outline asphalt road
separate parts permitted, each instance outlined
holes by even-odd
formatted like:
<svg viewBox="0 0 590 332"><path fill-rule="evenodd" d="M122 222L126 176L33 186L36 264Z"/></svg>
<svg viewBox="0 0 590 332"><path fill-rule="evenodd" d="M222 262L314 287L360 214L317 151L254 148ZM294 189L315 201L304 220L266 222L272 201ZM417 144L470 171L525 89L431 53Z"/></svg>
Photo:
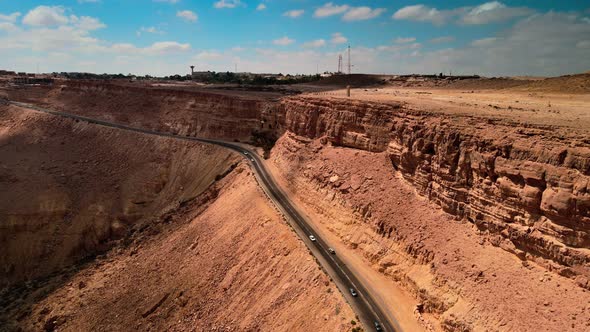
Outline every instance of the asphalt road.
<svg viewBox="0 0 590 332"><path fill-rule="evenodd" d="M375 330L374 322L379 322L383 331L402 331L398 323L389 321L377 303L359 280L340 259L337 254L333 254L328 251L329 245L314 231L312 227L278 186L256 153L241 145L218 140L175 135L171 133L158 132L95 119L68 113L53 111L29 104L11 101L14 105L62 117L83 121L94 124L125 130L147 134L206 143L217 145L237 152L247 159L255 171L259 183L270 198L285 215L296 232L302 239L322 266L338 286L345 297L349 302L367 331ZM350 289L354 289L358 295L354 298L351 294ZM315 241L310 240L309 235L314 235Z"/></svg>

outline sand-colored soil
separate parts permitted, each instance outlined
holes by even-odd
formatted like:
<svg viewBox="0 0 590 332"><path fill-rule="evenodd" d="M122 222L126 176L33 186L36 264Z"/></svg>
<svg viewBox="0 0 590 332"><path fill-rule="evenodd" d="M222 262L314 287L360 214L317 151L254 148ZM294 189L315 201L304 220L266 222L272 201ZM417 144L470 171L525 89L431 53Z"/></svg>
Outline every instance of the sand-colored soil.
<svg viewBox="0 0 590 332"><path fill-rule="evenodd" d="M348 255L362 257L361 261L352 261L360 271L372 269L388 277L389 281L411 293L416 300L408 301L400 296L391 300L390 310L399 314L418 301L424 306L424 326L437 330L560 331L580 331L590 328L590 294L570 279L549 272L533 263L520 260L513 255L492 244L494 237L481 232L470 223L455 220L422 197L392 169L386 154L323 145L317 140L308 140L288 134L281 138L272 152L271 162L279 175L313 222L323 232L332 234L331 240ZM379 229L379 220L386 220L395 227L384 232ZM372 286L378 290L382 281L375 280ZM392 285L382 285L387 289Z"/></svg>
<svg viewBox="0 0 590 332"><path fill-rule="evenodd" d="M259 188L248 166L242 163L227 175L223 174L238 160L232 153L217 147L120 131L20 109L3 107L2 112L2 155L11 157L2 161L3 176L0 180L7 203L2 206L2 213L10 216L12 224L3 223L3 240L10 244L11 252L3 251L2 256L18 269L26 267L29 275L42 273L47 277L20 283L1 291L0 330L49 331L236 331L343 331L351 329L355 315L338 290ZM108 244L111 250L88 248L89 252L102 253L95 260L79 261L72 243L90 241L78 227L98 227L104 224L107 230L99 244ZM56 193L45 197L53 202L59 198L68 220L60 213L48 214L46 210L37 210L39 194L51 189ZM86 200L108 206L111 213L90 218L85 209ZM137 212L139 219L127 219L130 232L112 225L129 211ZM119 204L128 200L148 206L141 209L127 207L117 214ZM37 222L33 230L21 233L25 219L32 225ZM164 181L155 195L150 182ZM29 211L28 218L15 219L18 211ZM31 248L40 247L42 259ZM122 232L123 236L113 236L115 230ZM13 260L27 256L18 263Z"/></svg>
<svg viewBox="0 0 590 332"><path fill-rule="evenodd" d="M590 103L590 94L544 93L513 90L465 90L422 88L381 87L371 88L351 89L351 99L378 102L402 102L407 103L409 110L424 111L464 117L476 117L498 120L505 120L522 124L530 124L544 126L556 126L588 132L590 128L590 113L587 108ZM337 98L348 98L344 89L331 91L308 93L314 97Z"/></svg>

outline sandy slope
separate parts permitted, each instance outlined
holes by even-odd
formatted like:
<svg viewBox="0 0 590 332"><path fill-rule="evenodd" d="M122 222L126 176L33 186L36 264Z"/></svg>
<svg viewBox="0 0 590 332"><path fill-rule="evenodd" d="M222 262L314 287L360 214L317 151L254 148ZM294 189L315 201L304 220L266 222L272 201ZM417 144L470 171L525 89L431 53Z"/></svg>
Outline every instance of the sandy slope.
<svg viewBox="0 0 590 332"><path fill-rule="evenodd" d="M173 185L177 190L158 199L171 205L152 218L116 244L114 249L92 261L61 270L46 279L38 279L1 294L0 330L121 331L135 330L148 331L218 331L239 330L286 331L337 331L350 330L355 316L334 285L316 263L303 244L274 209L257 185L247 165L240 165L228 175L209 186L210 182L195 197L182 190L195 189L200 180L219 173L197 168L209 162L219 166L221 154L227 156L228 152L197 144L180 143L184 148L177 147L166 139L157 139L154 146L147 136L94 127L96 136L90 135L92 126L85 123L83 133L98 140L105 135L120 143L125 136L129 143L140 142L152 149L168 149L185 153L175 167L179 167ZM79 136L65 137L68 130L79 131L80 127L70 120L57 120L46 115L8 111L4 109L4 147L20 153L13 159L21 163L42 152L25 154L34 144L27 146L14 139L14 129L33 123L35 128L53 128L57 130L51 139L37 138L47 147L52 147L51 141L66 140L70 154L76 151L76 141L82 146L89 143ZM123 197L106 189L115 186L105 179L116 181L118 172L127 168L106 168L111 176L91 173L92 185L72 188L67 181L60 186L71 191L84 188L86 197L95 197L94 189L108 197ZM103 155L102 165L117 165L107 161L112 157L124 164L150 156L150 152L141 149L135 153ZM135 175L135 194L145 193L149 186L141 186L141 180L149 180L153 175L147 171ZM22 171L16 178L22 180L23 174L35 174L30 167L17 167ZM54 165L55 169L68 173L68 161ZM100 150L95 149L90 159L98 158ZM56 242L65 235L58 232L54 234ZM90 180L79 173L83 185ZM2 184L14 186L23 181ZM118 145L113 151L124 153ZM37 137L30 132L22 137ZM49 226L59 221L48 219ZM154 164L148 164L154 170L159 170ZM27 243L34 244L35 238Z"/></svg>
<svg viewBox="0 0 590 332"><path fill-rule="evenodd" d="M391 310L402 313L417 300L423 305L425 324L429 328L450 330L549 331L580 331L590 327L590 294L572 280L549 272L533 263L520 260L513 255L491 244L494 238L479 231L469 223L456 221L422 197L390 168L390 162L385 154L322 145L318 140L308 140L288 134L281 138L273 150L271 160L283 182L296 197L300 205L323 232L331 234L336 246L343 248L347 254L363 259L354 263L369 276L376 271L389 278L374 281L374 288L394 289L393 283L411 293L416 300L405 300L401 295L394 299ZM379 220L388 220L395 228L384 233L378 228Z"/></svg>

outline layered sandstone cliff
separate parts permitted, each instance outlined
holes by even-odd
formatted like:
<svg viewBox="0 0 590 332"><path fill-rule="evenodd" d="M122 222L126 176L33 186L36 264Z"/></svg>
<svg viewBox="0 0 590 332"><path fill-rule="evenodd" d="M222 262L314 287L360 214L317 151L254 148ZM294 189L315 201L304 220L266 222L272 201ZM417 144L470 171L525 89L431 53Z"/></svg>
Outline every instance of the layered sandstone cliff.
<svg viewBox="0 0 590 332"><path fill-rule="evenodd" d="M11 89L7 91L9 98L16 101L29 102L55 110L87 116L113 122L126 124L137 127L188 136L195 136L236 140L249 140L256 134L273 131L278 123L276 113L272 111L277 95L268 95L244 92L240 93L202 89L182 89L171 87L155 87L79 81L65 81L64 84L44 87L32 87L24 89Z"/></svg>
<svg viewBox="0 0 590 332"><path fill-rule="evenodd" d="M504 121L471 117L448 116L434 113L414 111L399 103L376 103L337 99L323 99L307 97L292 97L281 101L280 109L285 115L285 129L301 136L312 138L323 138L335 145L355 148L375 152L386 152L391 160L391 167L397 171L421 193L458 218L465 218L480 228L496 236L494 243L524 259L529 258L565 276L576 278L582 287L589 287L587 279L590 275L590 143L584 134L568 132L564 129L521 125ZM384 221L380 228L385 231L393 226Z"/></svg>

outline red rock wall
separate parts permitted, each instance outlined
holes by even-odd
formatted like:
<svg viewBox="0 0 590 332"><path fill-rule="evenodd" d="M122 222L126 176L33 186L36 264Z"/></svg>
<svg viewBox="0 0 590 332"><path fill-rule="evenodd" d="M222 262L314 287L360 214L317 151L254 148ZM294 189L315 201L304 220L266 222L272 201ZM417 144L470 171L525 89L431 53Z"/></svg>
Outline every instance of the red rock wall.
<svg viewBox="0 0 590 332"><path fill-rule="evenodd" d="M268 110L275 104L271 101L246 95L234 95L230 92L198 90L184 90L172 87L153 87L79 81L68 81L63 84L50 87L33 87L25 89L8 91L9 99L45 105L49 108L82 115L159 131L172 132L181 135L228 139L250 140L253 132L258 132L274 128L277 121Z"/></svg>
<svg viewBox="0 0 590 332"><path fill-rule="evenodd" d="M587 137L569 135L565 130L553 128L534 128L501 121L410 111L400 104L382 104L336 99L331 100L299 97L292 97L281 101L280 110L285 113L285 129L306 137L315 138L326 137L332 144L372 151L388 151L393 167L422 194L426 196L449 213L474 223L481 229L497 235L496 244L524 259L531 259L566 276L577 277L581 286L588 287L587 278L590 274L590 203L590 145Z"/></svg>

